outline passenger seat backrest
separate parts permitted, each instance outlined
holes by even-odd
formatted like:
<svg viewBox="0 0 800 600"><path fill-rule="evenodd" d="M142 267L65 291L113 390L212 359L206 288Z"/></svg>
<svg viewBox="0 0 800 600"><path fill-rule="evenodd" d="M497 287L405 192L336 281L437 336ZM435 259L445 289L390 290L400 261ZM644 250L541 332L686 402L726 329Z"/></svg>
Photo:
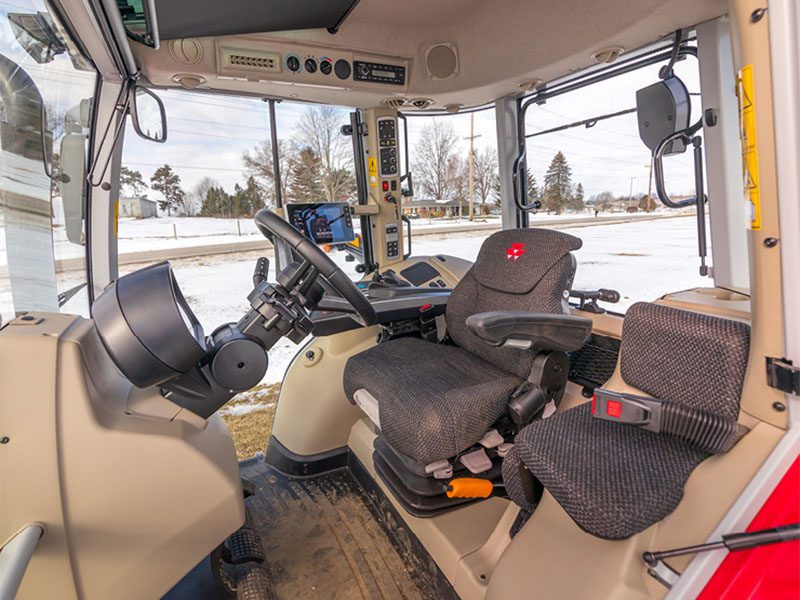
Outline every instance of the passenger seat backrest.
<svg viewBox="0 0 800 600"><path fill-rule="evenodd" d="M750 334L750 326L745 323L652 303L637 303L630 307L624 319L620 358L620 373L626 383L652 396L721 415L735 420L738 418L740 399L748 362Z"/></svg>
<svg viewBox="0 0 800 600"><path fill-rule="evenodd" d="M483 244L475 263L455 288L447 305L446 322L449 335L459 347L524 379L530 375L532 357L530 351L500 347L492 347L469 331L465 323L468 316L483 312L501 310L524 310L543 313L567 313L566 292L572 284L576 268L574 256L569 253L582 247L582 241L577 237L554 230L532 228L505 230L492 234Z"/></svg>

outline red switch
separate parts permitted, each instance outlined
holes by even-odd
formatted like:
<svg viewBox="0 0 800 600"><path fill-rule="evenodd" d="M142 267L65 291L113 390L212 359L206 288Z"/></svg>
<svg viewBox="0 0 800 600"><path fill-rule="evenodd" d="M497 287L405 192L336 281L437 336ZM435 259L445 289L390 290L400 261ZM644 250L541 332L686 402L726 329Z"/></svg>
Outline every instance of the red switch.
<svg viewBox="0 0 800 600"><path fill-rule="evenodd" d="M382 184L382 188L383 192L388 192L389 190L389 182L387 181L383 181Z"/></svg>

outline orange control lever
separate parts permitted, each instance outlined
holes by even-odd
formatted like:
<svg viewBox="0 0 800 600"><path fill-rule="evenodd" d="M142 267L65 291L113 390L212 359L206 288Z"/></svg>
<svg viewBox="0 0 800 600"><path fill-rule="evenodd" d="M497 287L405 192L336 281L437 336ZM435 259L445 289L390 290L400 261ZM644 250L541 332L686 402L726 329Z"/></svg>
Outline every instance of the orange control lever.
<svg viewBox="0 0 800 600"><path fill-rule="evenodd" d="M470 478L458 478L450 481L446 492L447 498L487 498L492 494L494 487L492 482L486 479Z"/></svg>

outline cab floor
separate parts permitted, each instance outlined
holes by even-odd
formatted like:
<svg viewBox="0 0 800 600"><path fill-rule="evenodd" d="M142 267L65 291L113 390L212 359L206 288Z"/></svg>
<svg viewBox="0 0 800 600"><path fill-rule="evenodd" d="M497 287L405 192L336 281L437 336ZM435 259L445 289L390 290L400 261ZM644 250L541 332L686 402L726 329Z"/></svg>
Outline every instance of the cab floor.
<svg viewBox="0 0 800 600"><path fill-rule="evenodd" d="M241 464L242 476L255 484L256 494L246 500L263 545L277 599L436 599L450 596L451 591L433 562L414 537L402 524L387 501L379 493L366 491L354 474L364 475L363 467L351 457L352 466L310 478L289 478L255 458ZM214 579L207 558L163 598L170 600L224 598L228 597Z"/></svg>

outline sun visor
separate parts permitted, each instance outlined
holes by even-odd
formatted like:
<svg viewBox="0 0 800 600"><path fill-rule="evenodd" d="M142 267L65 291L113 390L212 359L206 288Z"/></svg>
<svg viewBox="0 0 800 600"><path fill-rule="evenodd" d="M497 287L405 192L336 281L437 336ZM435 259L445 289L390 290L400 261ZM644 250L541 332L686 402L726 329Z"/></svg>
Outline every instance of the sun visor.
<svg viewBox="0 0 800 600"><path fill-rule="evenodd" d="M162 40L196 37L228 35L325 28L332 32L336 31L360 0L270 0L228 0L222 1L200 0L155 0L159 35Z"/></svg>

